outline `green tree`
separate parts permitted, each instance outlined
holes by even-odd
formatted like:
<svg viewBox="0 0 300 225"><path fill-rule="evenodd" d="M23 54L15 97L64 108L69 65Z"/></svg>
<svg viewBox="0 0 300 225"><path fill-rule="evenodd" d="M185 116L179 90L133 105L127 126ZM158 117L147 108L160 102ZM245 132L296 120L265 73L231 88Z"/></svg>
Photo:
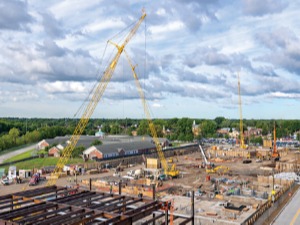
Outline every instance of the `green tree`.
<svg viewBox="0 0 300 225"><path fill-rule="evenodd" d="M104 123L101 129L103 132L109 134L111 130L109 123Z"/></svg>
<svg viewBox="0 0 300 225"><path fill-rule="evenodd" d="M162 133L163 128L164 127L160 125L162 124L158 124L154 123L154 126L156 131L157 137L163 137L163 131Z"/></svg>
<svg viewBox="0 0 300 225"><path fill-rule="evenodd" d="M138 127L137 132L138 135L148 135L150 134L149 125L147 120L141 120Z"/></svg>
<svg viewBox="0 0 300 225"><path fill-rule="evenodd" d="M98 140L95 140L92 142L90 146L93 146L102 145L102 141L101 141L97 139Z"/></svg>
<svg viewBox="0 0 300 225"><path fill-rule="evenodd" d="M175 132L178 137L178 140L185 141L190 138L191 134L193 136L192 128L193 120L189 118L182 118L177 121Z"/></svg>
<svg viewBox="0 0 300 225"><path fill-rule="evenodd" d="M7 135L3 135L0 140L1 150L4 150L12 147L13 145L12 140L10 136L11 135L5 134Z"/></svg>
<svg viewBox="0 0 300 225"><path fill-rule="evenodd" d="M252 136L250 139L250 142L254 144L258 144L262 145L263 143L263 138L261 136L257 137Z"/></svg>
<svg viewBox="0 0 300 225"><path fill-rule="evenodd" d="M132 136L132 132L135 130L134 127L131 126L127 128L126 133L127 135Z"/></svg>
<svg viewBox="0 0 300 225"><path fill-rule="evenodd" d="M225 119L225 121L224 119L220 125L220 128L231 127L232 127L232 121L231 120Z"/></svg>
<svg viewBox="0 0 300 225"><path fill-rule="evenodd" d="M180 133L178 137L178 140L183 141L185 141L185 134L184 133Z"/></svg>
<svg viewBox="0 0 300 225"><path fill-rule="evenodd" d="M226 120L225 117L217 117L213 120L216 122L217 128L218 129L223 127L221 126L224 120L225 121Z"/></svg>
<svg viewBox="0 0 300 225"><path fill-rule="evenodd" d="M203 136L204 137L208 138L209 137L214 137L214 136L216 132L217 126L215 122L210 120L206 120L201 123L201 132Z"/></svg>
<svg viewBox="0 0 300 225"><path fill-rule="evenodd" d="M269 133L269 129L267 124L264 123L262 126L262 135L267 135Z"/></svg>
<svg viewBox="0 0 300 225"><path fill-rule="evenodd" d="M17 140L18 136L19 138L20 133L19 129L15 128L12 128L11 130L10 128L9 135L12 139L14 144L16 144Z"/></svg>
<svg viewBox="0 0 300 225"><path fill-rule="evenodd" d="M190 142L194 140L194 135L192 134L187 134L185 137L185 141L186 141Z"/></svg>
<svg viewBox="0 0 300 225"><path fill-rule="evenodd" d="M85 149L85 147L83 146L78 146L77 148L76 146L72 152L72 157L75 158L81 157L82 154Z"/></svg>
<svg viewBox="0 0 300 225"><path fill-rule="evenodd" d="M120 127L118 123L114 123L111 128L110 133L113 134L119 134L120 132Z"/></svg>

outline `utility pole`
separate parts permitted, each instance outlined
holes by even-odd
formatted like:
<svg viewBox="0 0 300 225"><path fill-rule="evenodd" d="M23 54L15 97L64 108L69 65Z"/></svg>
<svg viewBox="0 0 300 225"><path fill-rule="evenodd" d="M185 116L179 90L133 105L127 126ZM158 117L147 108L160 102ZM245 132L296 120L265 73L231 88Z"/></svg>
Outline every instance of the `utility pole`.
<svg viewBox="0 0 300 225"><path fill-rule="evenodd" d="M192 222L191 220L192 224L193 225L194 225L194 218L195 220L194 212L195 208L194 210L194 193L195 193L193 189L191 199L191 209L192 213L191 211L192 215Z"/></svg>

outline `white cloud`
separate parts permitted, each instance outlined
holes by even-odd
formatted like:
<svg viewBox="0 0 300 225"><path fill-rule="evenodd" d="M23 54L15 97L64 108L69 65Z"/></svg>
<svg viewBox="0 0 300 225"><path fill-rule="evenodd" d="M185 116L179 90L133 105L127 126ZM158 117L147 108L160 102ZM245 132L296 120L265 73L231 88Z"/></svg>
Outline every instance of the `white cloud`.
<svg viewBox="0 0 300 225"><path fill-rule="evenodd" d="M152 106L154 108L162 108L164 106L162 104L158 103L153 103Z"/></svg>
<svg viewBox="0 0 300 225"><path fill-rule="evenodd" d="M157 35L166 34L168 32L173 32L178 31L184 28L184 23L181 21L175 21L168 23L168 24L152 26L149 29L149 30L153 36Z"/></svg>
<svg viewBox="0 0 300 225"><path fill-rule="evenodd" d="M18 107L12 104L22 101L22 110L17 110L21 117L23 111L30 115L29 109L37 102L46 99L50 101L47 113L43 113L43 109L36 110L43 115L58 115L50 110L55 104L76 110L78 102L83 100L99 74L103 73L103 69L116 53L114 47L107 48L102 67L99 72L99 65L108 39L126 28L141 16L141 8L145 6L147 17L127 47L127 51L138 66L137 72L151 106L157 110L155 117L197 116L210 117L222 112L226 116L238 115L236 111L237 88L236 71L241 70L243 75L241 85L244 104L254 107L248 115L253 114L252 118L259 117L259 110L255 104L263 104L267 101L270 112L266 114L276 113L276 102L299 100L299 76L300 66L299 42L300 31L297 20L299 13L300 3L291 0L285 1L281 0L275 3L271 1L233 1L229 4L215 0L198 1L192 0L163 1L149 2L144 0L133 3L129 1L117 0L113 2L105 0L46 1L30 0L24 2L14 1L2 1L11 11L19 14L0 14L0 77L2 81L0 85L3 116L18 115L10 112ZM104 104L111 103L114 109L106 112L108 117L120 116L115 103L119 101L126 102L129 116L139 114L132 112L135 104L140 101L128 63L123 54L103 96ZM68 109L58 116L70 116ZM127 31L121 35L125 37Z"/></svg>
<svg viewBox="0 0 300 225"><path fill-rule="evenodd" d="M38 101L39 99L39 94L33 90L28 90L28 87L21 86L17 85L13 85L10 87L11 89L0 90L0 102L4 103L3 104L11 102L22 102L31 101L33 100Z"/></svg>
<svg viewBox="0 0 300 225"><path fill-rule="evenodd" d="M296 99L300 99L300 93L291 93L293 94L278 92L273 92L275 93L271 93L270 96L270 97L277 98L289 98Z"/></svg>
<svg viewBox="0 0 300 225"><path fill-rule="evenodd" d="M164 16L166 15L166 10L164 8L160 8L156 11L157 15Z"/></svg>
<svg viewBox="0 0 300 225"><path fill-rule="evenodd" d="M59 18L73 17L75 13L75 17L80 12L85 11L89 9L96 9L97 11L97 6L99 7L102 1L100 0L87 0L83 1L79 0L75 0L71 1L57 1L57 3L50 6L49 10Z"/></svg>
<svg viewBox="0 0 300 225"><path fill-rule="evenodd" d="M93 22L83 27L82 32L84 34L94 33L107 29L120 29L126 25L123 22L123 21L115 19L116 20L109 19L107 20L101 20Z"/></svg>
<svg viewBox="0 0 300 225"><path fill-rule="evenodd" d="M86 83L78 82L57 81L50 83L50 82L39 84L46 92L51 93L72 92L78 93L83 93L88 91L88 88Z"/></svg>

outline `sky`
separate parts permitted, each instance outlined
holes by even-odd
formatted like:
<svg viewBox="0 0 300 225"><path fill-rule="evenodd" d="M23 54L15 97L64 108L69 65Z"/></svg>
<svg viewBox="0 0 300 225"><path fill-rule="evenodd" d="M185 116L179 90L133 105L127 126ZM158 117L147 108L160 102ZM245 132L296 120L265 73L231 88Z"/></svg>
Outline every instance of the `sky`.
<svg viewBox="0 0 300 225"><path fill-rule="evenodd" d="M239 119L238 73L239 74L242 105L242 116L246 119L299 119L300 105L300 29L299 25L300 1L288 0L193 0L153 1L137 0L133 1L115 0L50 0L46 1L34 0L21 1L17 0L0 0L0 117L80 118L84 110L84 103L93 87L99 82L104 71L116 53L116 48L110 41L120 45L141 16L143 8L147 15L137 31L125 48L132 62L136 67L136 72L142 87L153 118L180 118L185 117L211 119L221 116L230 119ZM94 118L145 118L143 107L128 60L123 52L120 58L115 71L92 116Z"/></svg>

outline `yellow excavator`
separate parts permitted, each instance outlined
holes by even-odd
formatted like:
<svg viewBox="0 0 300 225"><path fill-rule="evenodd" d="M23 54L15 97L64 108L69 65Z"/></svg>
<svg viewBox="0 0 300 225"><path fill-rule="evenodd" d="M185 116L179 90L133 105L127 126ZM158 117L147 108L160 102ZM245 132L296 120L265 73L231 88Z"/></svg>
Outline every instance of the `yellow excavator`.
<svg viewBox="0 0 300 225"><path fill-rule="evenodd" d="M210 169L206 169L206 173L222 173L222 174L226 173L229 169L229 167L224 166L220 165L222 166L218 166L214 168Z"/></svg>

